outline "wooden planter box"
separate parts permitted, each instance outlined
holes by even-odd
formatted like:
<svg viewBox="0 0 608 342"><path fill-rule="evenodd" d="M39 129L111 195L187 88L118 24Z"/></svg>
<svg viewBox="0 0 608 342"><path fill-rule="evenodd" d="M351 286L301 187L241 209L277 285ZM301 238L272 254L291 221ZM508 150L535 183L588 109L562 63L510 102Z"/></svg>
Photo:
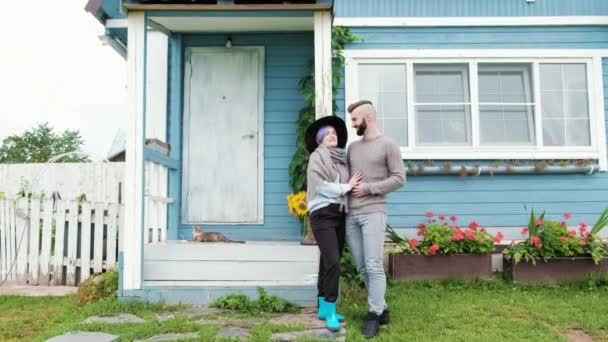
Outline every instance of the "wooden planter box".
<svg viewBox="0 0 608 342"><path fill-rule="evenodd" d="M492 275L492 255L488 254L476 255L472 254L427 256L423 255L407 255L391 254L389 257L389 269L392 279L411 280L435 280L458 279L472 280L473 279L489 279Z"/></svg>
<svg viewBox="0 0 608 342"><path fill-rule="evenodd" d="M608 272L608 258L602 259L599 264L595 264L592 258L588 257L578 257L576 258L553 258L546 262L541 260L536 262L536 265L523 261L517 264L504 259L504 271L511 272L513 281L530 282L558 282L585 279L589 274L593 273Z"/></svg>

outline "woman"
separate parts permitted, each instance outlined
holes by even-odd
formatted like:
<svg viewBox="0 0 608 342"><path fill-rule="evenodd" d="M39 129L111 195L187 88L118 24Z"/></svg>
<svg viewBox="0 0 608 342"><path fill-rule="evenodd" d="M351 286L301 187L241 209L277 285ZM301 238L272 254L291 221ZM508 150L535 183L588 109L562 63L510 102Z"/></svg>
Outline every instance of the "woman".
<svg viewBox="0 0 608 342"><path fill-rule="evenodd" d="M347 193L362 180L362 176L359 172L349 179L349 173L346 161L346 154L344 149L347 139L347 129L343 120L334 116L328 116L317 120L307 129L305 137L307 150L311 153L307 171L307 199L312 231L319 247L321 253L318 278L318 299L319 303L318 318L326 321L326 326L329 330L336 331L341 329L340 322L345 318L336 313L336 302L339 290L340 262L345 240L345 214L348 209Z"/></svg>

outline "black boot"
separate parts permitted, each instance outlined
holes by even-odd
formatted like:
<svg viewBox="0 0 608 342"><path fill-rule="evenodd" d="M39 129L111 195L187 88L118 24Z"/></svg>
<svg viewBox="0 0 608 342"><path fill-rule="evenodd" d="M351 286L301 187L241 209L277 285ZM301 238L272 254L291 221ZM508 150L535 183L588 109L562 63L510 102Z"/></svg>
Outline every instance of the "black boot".
<svg viewBox="0 0 608 342"><path fill-rule="evenodd" d="M388 308L386 308L379 317L379 324L382 325L386 325L390 323L389 311Z"/></svg>
<svg viewBox="0 0 608 342"><path fill-rule="evenodd" d="M363 322L363 328L362 333L365 337L369 339L374 337L377 336L378 332L379 332L380 316L375 314L376 313L369 312L366 318Z"/></svg>

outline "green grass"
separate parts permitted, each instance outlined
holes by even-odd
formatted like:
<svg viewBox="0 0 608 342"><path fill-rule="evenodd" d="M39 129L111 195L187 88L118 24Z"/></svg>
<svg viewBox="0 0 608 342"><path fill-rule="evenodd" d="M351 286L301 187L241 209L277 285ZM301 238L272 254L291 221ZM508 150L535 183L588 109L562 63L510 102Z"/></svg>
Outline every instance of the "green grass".
<svg viewBox="0 0 608 342"><path fill-rule="evenodd" d="M581 330L590 335L597 341L608 341L608 286L604 283L594 286L583 283L556 286L524 285L497 280L493 281L464 283L452 281L446 282L390 283L386 296L391 310L391 325L383 328L376 341L566 341L562 334L569 330ZM177 307L131 302L119 302L114 299L78 306L76 295L61 298L0 296L0 341L42 341L65 332L76 330L102 331L122 336L123 341L146 338L158 334L177 332L198 332L201 341L211 341L220 328L216 325L200 325L194 320L178 315L174 319L157 323L153 318L157 312L172 311L181 309ZM365 341L360 333L361 324L360 319L367 311L365 290L344 284L340 312L346 315L348 327L348 341ZM100 324L82 325L82 320L93 315L111 315L117 313L132 313L149 321L141 324L108 325ZM303 326L293 325L289 326L267 323L255 325L250 329L251 341L259 342L268 341L271 333L301 330Z"/></svg>

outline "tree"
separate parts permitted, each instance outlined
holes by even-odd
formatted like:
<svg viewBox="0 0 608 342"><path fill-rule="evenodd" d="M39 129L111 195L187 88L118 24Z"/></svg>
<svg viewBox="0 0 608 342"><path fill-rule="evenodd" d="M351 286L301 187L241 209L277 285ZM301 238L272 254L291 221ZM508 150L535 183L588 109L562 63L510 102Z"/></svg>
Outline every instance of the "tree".
<svg viewBox="0 0 608 342"><path fill-rule="evenodd" d="M56 156L67 152L80 150L84 143L84 141L78 130L66 130L59 134L53 131L53 127L50 127L48 123L42 123L27 131L20 135L16 135L10 136L4 139L0 148L0 163L43 163ZM86 162L90 161L88 157L79 155L69 155L57 162Z"/></svg>

